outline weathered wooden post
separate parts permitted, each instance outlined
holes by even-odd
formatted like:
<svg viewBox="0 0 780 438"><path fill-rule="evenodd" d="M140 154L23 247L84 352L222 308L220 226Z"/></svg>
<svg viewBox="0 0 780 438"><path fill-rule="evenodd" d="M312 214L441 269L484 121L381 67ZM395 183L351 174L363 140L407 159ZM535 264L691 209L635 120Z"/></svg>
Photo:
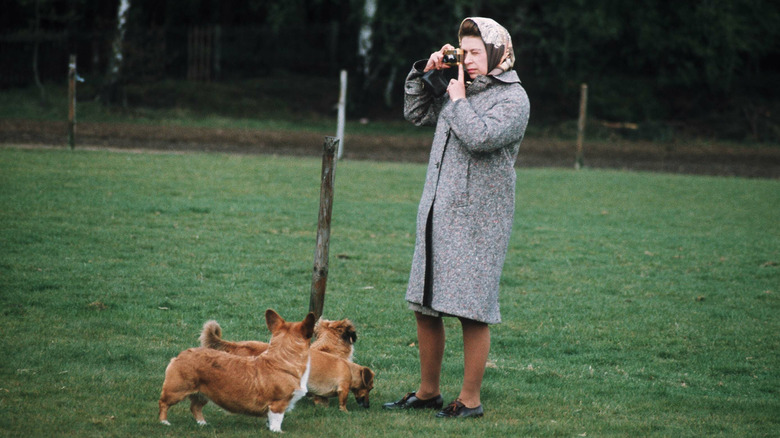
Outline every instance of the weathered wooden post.
<svg viewBox="0 0 780 438"><path fill-rule="evenodd" d="M328 271L328 257L333 195L335 163L334 156L340 140L335 137L325 137L321 176L321 183L320 202L314 263L310 299L309 311L314 312L317 318L322 316Z"/></svg>
<svg viewBox="0 0 780 438"><path fill-rule="evenodd" d="M68 114L68 145L72 151L75 147L75 134L76 112L76 80L77 76L76 63L76 55L71 54L69 59L68 80L68 103L69 107Z"/></svg>
<svg viewBox="0 0 780 438"><path fill-rule="evenodd" d="M586 121L587 97L587 84L583 83L581 86L580 105L579 112L577 141L577 148L575 166L576 170L582 168L584 164L583 153L583 149L584 133Z"/></svg>

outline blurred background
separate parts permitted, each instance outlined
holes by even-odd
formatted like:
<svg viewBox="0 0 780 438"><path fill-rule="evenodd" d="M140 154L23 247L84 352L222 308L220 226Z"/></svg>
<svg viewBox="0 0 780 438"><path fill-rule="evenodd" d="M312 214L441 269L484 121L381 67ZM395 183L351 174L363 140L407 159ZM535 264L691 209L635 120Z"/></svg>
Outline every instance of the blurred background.
<svg viewBox="0 0 780 438"><path fill-rule="evenodd" d="M348 117L353 119L402 120L403 81L413 62L426 57L446 42L457 44L457 29L464 16L487 16L506 26L513 38L517 69L532 102L532 126L564 133L576 124L581 84L587 83L589 122L624 137L661 142L679 136L753 143L777 143L780 138L778 87L780 80L780 2L765 0L648 0L637 2L606 0L492 0L440 0L435 2L400 0L3 0L0 26L0 92L23 88L37 89L42 103L49 99L47 84L65 87L69 55L77 55L79 75L85 79L78 98L116 107L190 107L234 117L263 117L270 113L332 117L338 96L339 70L349 72Z"/></svg>

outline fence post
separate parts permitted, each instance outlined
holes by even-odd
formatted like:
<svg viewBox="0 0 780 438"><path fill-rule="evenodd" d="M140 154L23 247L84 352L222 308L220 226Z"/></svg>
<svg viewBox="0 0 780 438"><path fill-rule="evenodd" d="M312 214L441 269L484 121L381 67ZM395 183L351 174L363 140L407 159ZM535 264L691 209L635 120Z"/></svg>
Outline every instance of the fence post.
<svg viewBox="0 0 780 438"><path fill-rule="evenodd" d="M334 137L325 137L322 165L320 201L314 262L310 298L309 312L314 312L317 318L322 316L328 271L328 257L333 195L335 162L334 158L336 149L339 143L339 139Z"/></svg>
<svg viewBox="0 0 780 438"><path fill-rule="evenodd" d="M340 75L340 89L338 107L337 137L339 141L337 157L338 159L342 158L344 147L344 133L346 100L347 88L347 70L341 70Z"/></svg>
<svg viewBox="0 0 780 438"><path fill-rule="evenodd" d="M76 79L77 75L76 64L76 55L71 54L69 58L68 81L68 146L72 151L75 147L75 134L76 112Z"/></svg>
<svg viewBox="0 0 780 438"><path fill-rule="evenodd" d="M587 88L587 84L583 83L581 87L580 103L579 114L577 140L577 150L576 155L575 168L579 170L584 165L583 152L583 147L584 133L586 121L587 97L588 92Z"/></svg>

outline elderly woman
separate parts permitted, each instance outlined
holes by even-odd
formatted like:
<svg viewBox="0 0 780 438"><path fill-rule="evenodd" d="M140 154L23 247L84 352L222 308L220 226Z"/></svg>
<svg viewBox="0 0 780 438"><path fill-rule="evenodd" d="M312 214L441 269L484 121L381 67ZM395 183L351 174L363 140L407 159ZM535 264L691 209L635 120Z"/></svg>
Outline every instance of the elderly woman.
<svg viewBox="0 0 780 438"><path fill-rule="evenodd" d="M457 79L451 79L443 96L437 97L423 81L425 72L452 68L443 63L445 51L455 48L448 44L425 60L416 62L406 80L404 112L406 119L417 125L436 125L426 179L418 211L416 242L406 299L416 317L421 379L419 387L399 400L383 405L385 409L443 408L443 399L439 388L445 343L445 334L442 316L458 317L462 326L464 349L464 374L460 395L439 413L437 417L481 417L483 413L480 391L490 346L489 324L501 323L499 307L499 284L513 223L516 175L514 166L529 117L530 107L527 95L513 67L514 55L510 36L506 29L490 18L470 17L461 22L458 37L465 57L458 68Z"/></svg>

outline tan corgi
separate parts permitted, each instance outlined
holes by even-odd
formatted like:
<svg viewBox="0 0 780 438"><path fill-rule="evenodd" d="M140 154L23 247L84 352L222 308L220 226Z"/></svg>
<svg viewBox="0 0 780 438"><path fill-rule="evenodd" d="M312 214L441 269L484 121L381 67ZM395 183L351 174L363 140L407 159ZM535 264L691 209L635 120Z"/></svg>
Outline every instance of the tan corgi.
<svg viewBox="0 0 780 438"><path fill-rule="evenodd" d="M348 319L334 321L321 319L315 324L314 335L317 339L311 344L311 349L326 352L352 362L354 351L354 344L357 338L356 331L353 323ZM247 356L259 355L267 349L268 344L260 341L227 341L222 338L222 331L220 325L215 321L211 320L204 324L199 340L202 347L231 352L238 355Z"/></svg>
<svg viewBox="0 0 780 438"><path fill-rule="evenodd" d="M285 411L292 410L296 401L305 395L310 372L311 360L309 353L310 340L313 334L315 316L311 312L300 322L288 323L273 310L268 309L265 314L267 325L272 335L266 351L259 355L249 356L240 356L207 348L187 349L171 360L166 370L159 403L159 421L168 426L167 410L188 396L191 401L190 409L196 421L202 425L206 424L202 411L203 406L210 400L230 412L256 416L267 415L269 430L280 433Z"/></svg>
<svg viewBox="0 0 780 438"><path fill-rule="evenodd" d="M340 409L347 412L346 401L350 389L354 394L358 404L365 408L370 408L369 393L373 387L374 373L370 369L351 362L354 350L353 344L357 338L354 325L348 319L333 321L320 319L315 328L316 340L311 346L312 365L308 388L309 394L314 397L315 403L327 405L327 398L338 396ZM200 338L201 346L215 349L242 356L251 356L261 354L268 348L268 344L257 341L227 341L222 338L222 329L216 321L208 321L204 325Z"/></svg>
<svg viewBox="0 0 780 438"><path fill-rule="evenodd" d="M353 360L354 348L354 344L357 339L356 329L353 324L349 319L335 320L336 321L320 319L315 326L315 334L316 339L312 344L311 349L319 351L326 352L351 362Z"/></svg>
<svg viewBox="0 0 780 438"><path fill-rule="evenodd" d="M358 404L365 408L369 407L369 394L374 385L374 372L370 369L322 351L311 350L312 371L307 386L310 394L314 396L315 403L327 405L329 397L338 397L340 411L348 412L346 405L349 392L352 391Z"/></svg>

